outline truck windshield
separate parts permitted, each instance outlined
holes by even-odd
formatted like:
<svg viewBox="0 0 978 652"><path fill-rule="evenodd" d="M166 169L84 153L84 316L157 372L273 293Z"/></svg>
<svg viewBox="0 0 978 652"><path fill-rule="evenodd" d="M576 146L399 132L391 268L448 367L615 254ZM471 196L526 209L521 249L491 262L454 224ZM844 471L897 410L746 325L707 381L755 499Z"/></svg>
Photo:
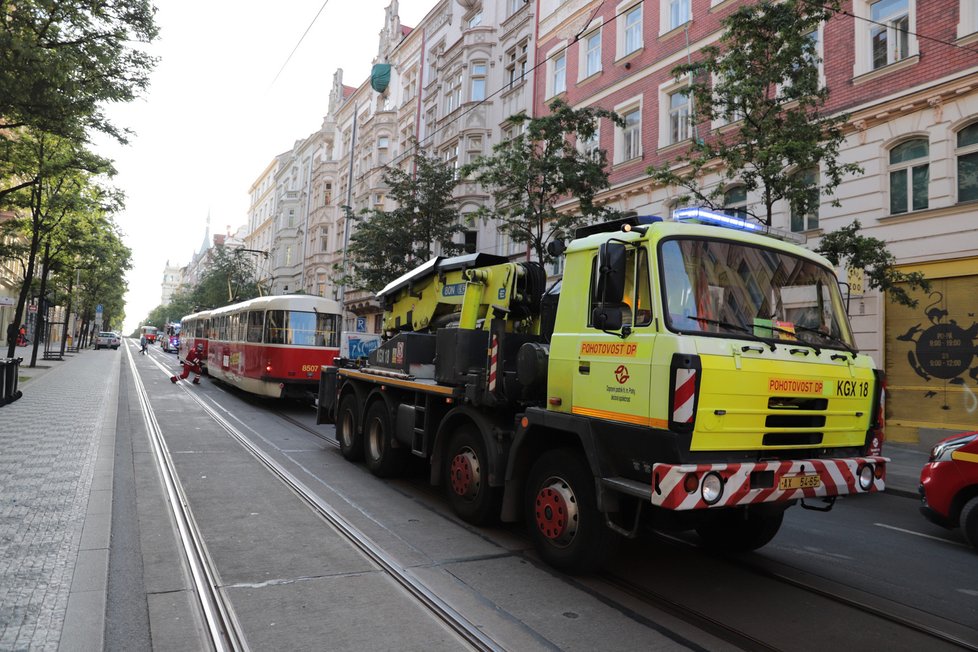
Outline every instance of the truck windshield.
<svg viewBox="0 0 978 652"><path fill-rule="evenodd" d="M730 241L702 239L670 239L660 245L666 320L669 328L677 332L712 334L718 336L737 337L738 333L771 340L791 340L816 346L853 350L853 341L838 284L832 271L810 260L781 251Z"/></svg>

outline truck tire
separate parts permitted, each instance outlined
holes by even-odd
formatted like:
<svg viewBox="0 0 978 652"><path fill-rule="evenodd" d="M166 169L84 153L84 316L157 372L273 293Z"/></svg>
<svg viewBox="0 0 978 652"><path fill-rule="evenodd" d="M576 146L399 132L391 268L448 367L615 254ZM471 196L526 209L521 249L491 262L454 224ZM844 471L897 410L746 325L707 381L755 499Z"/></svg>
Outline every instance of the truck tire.
<svg viewBox="0 0 978 652"><path fill-rule="evenodd" d="M363 428L363 448L365 463L368 469L377 477L390 477L399 470L402 464L403 450L393 447L393 434L389 412L385 400L374 400L368 409Z"/></svg>
<svg viewBox="0 0 978 652"><path fill-rule="evenodd" d="M978 548L978 496L970 499L962 509L959 521L965 538L971 546Z"/></svg>
<svg viewBox="0 0 978 652"><path fill-rule="evenodd" d="M482 525L494 521L499 515L501 493L498 488L489 486L489 467L485 444L481 435L477 428L471 424L465 424L454 431L450 438L444 461L445 488L449 503L457 515L466 522L477 525Z"/></svg>
<svg viewBox="0 0 978 652"><path fill-rule="evenodd" d="M742 552L751 551L762 547L772 540L779 530L783 520L784 511L768 512L755 509L745 512L741 509L722 509L713 514L705 514L709 518L695 528L706 547L717 550L732 552Z"/></svg>
<svg viewBox="0 0 978 652"><path fill-rule="evenodd" d="M351 392L344 395L339 404L336 422L336 437L340 447L340 451L344 458L352 462L357 462L363 459L364 449L362 433L358 429L359 404L355 393Z"/></svg>
<svg viewBox="0 0 978 652"><path fill-rule="evenodd" d="M550 565L567 571L584 572L601 567L610 558L617 546L619 535L605 525L605 517L597 508L595 479L589 467L580 454L568 449L557 449L545 452L534 464L528 476L525 498L527 524L530 535L540 556Z"/></svg>

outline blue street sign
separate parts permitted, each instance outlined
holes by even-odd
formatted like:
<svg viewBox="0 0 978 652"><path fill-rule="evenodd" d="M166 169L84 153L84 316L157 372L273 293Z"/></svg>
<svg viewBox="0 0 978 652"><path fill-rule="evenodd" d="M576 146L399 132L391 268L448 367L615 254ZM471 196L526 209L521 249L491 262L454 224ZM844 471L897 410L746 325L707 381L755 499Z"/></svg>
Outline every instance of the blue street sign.
<svg viewBox="0 0 978 652"><path fill-rule="evenodd" d="M366 332L366 317L357 317L356 322L356 332Z"/></svg>

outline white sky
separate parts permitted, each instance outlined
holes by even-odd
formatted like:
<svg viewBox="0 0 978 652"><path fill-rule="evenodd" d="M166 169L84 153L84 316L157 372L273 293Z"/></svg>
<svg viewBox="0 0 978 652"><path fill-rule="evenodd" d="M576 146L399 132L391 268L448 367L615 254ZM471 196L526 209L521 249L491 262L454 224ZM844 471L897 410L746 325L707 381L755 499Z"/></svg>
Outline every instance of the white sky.
<svg viewBox="0 0 978 652"><path fill-rule="evenodd" d="M132 249L134 266L127 276L125 335L131 332L160 303L162 276L166 262L184 266L203 241L208 212L211 218L211 235L246 224L250 187L272 159L321 126L335 70L342 67L346 86L357 86L368 78L389 0L326 0L325 8L275 83L273 79L321 7L323 0L281 0L272 3L244 0L234 3L212 0L157 0L160 36L150 51L160 58L144 97L130 104L110 107L108 113L115 124L136 132L126 148L98 139L97 152L114 160L119 174L111 182L127 194L126 209L115 216L128 246ZM415 27L434 4L434 0L401 0L399 10L402 24Z"/></svg>

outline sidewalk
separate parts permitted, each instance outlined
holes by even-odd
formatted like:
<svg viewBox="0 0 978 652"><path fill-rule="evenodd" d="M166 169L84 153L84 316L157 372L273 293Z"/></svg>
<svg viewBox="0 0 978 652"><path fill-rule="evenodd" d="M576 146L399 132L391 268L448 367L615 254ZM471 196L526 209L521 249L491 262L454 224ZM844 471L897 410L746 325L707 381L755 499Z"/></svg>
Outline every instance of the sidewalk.
<svg viewBox="0 0 978 652"><path fill-rule="evenodd" d="M37 367L29 369L30 347L17 348L17 357L25 358L19 374L22 398L0 408L0 649L102 649L112 496L112 473L121 351L83 351L59 361L38 360Z"/></svg>

